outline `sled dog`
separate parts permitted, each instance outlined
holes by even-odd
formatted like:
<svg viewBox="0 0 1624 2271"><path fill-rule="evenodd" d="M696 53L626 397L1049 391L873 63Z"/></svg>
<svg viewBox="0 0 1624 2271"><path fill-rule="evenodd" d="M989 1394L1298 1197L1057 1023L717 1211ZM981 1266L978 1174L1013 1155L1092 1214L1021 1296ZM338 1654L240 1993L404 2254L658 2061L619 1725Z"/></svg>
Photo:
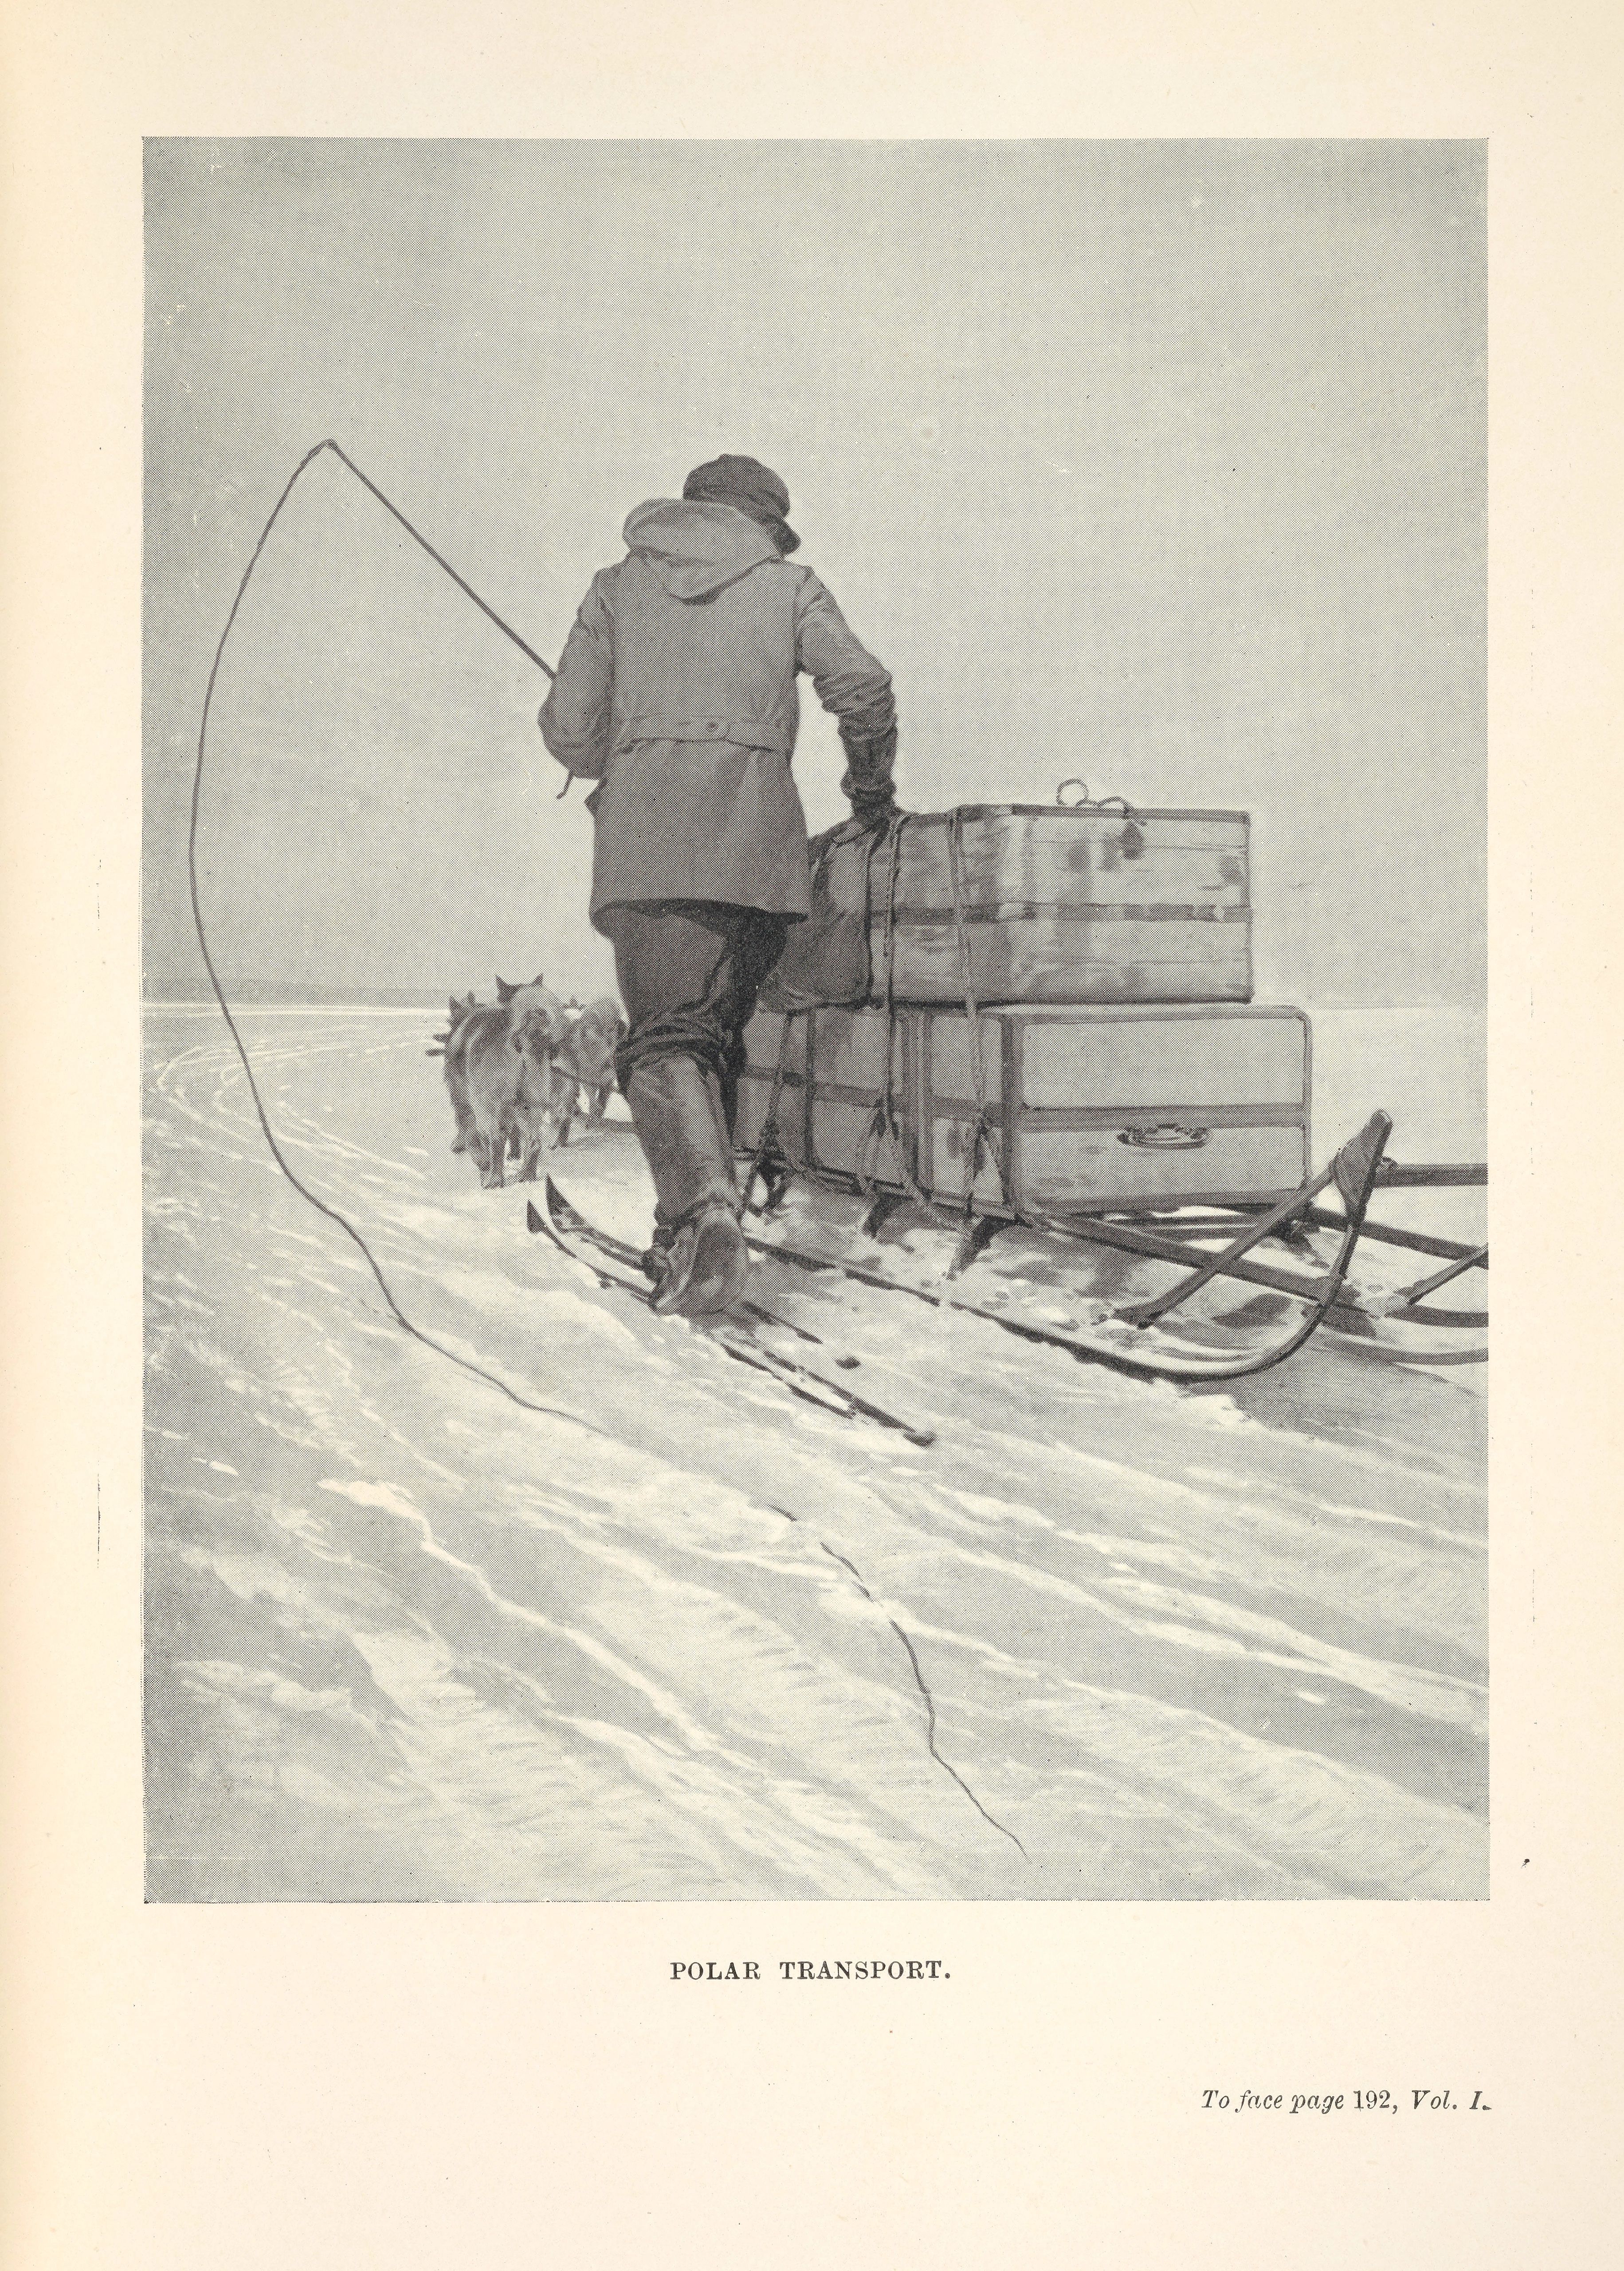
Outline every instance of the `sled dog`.
<svg viewBox="0 0 1624 2271"><path fill-rule="evenodd" d="M588 1004L571 1023L556 1054L557 1066L577 1089L587 1106L589 1130L600 1125L615 1084L615 1054L629 1028L618 1001L612 997L601 997ZM566 1143L575 1106L573 1101L560 1127L557 1143Z"/></svg>
<svg viewBox="0 0 1624 2271"><path fill-rule="evenodd" d="M452 998L443 1071L458 1129L452 1148L465 1150L474 1160L484 1188L503 1188L509 1145L516 1144L520 1160L518 1180L534 1180L548 1127L559 1121L574 1085L559 1078L553 1060L568 1026L562 1005L540 978L517 987L498 977L496 1003L479 1005L471 994L462 1003Z"/></svg>

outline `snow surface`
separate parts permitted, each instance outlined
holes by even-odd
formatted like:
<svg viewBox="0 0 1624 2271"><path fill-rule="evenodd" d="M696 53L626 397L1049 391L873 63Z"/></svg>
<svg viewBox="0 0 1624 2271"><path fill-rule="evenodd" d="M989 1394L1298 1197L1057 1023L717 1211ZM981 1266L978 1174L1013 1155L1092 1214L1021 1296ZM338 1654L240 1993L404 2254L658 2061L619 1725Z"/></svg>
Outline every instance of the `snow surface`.
<svg viewBox="0 0 1624 2271"><path fill-rule="evenodd" d="M174 1007L148 1012L146 1680L149 1891L157 1899L1482 1897L1486 1892L1485 1369L1404 1371L1324 1332L1285 1368L1218 1393L1138 1384L899 1297L764 1267L758 1296L827 1345L776 1343L936 1435L932 1448L809 1409L683 1324L659 1322L525 1231L525 1188L487 1195L458 1156L437 1063L424 1060L433 1012L276 1010L242 1019L268 1113L296 1173L357 1225L412 1321L526 1403L413 1341L391 1320L365 1256L276 1169L219 1014ZM1160 1265L1054 1250L1021 1234L999 1239L962 1284L965 1295L1036 1318L1088 1322L1169 1281ZM649 1190L630 1130L613 1124L548 1160L587 1213L629 1237L646 1232ZM795 1201L796 1230L920 1284L939 1281L950 1245L928 1227L863 1242L851 1203L815 1195ZM1194 1329L1278 1338L1288 1303L1232 1285L1208 1294ZM1467 1236L1482 1194L1441 1193L1383 1213ZM1389 1248L1360 1270L1394 1286L1436 1265ZM1439 1299L1478 1307L1486 1280L1471 1275Z"/></svg>

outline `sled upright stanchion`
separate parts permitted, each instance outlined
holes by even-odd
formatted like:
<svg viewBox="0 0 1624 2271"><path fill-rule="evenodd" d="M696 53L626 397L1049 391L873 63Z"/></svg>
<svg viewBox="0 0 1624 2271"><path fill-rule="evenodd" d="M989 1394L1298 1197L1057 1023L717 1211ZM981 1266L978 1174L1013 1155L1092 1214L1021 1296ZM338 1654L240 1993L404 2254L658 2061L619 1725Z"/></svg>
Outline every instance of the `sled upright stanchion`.
<svg viewBox="0 0 1624 2271"><path fill-rule="evenodd" d="M1144 1327L1174 1307L1213 1277L1227 1271L1230 1264L1244 1255L1329 1186L1333 1177L1330 1167L1261 1217L1252 1219L1238 1237L1219 1254L1204 1259L1186 1281L1160 1297L1117 1312L1119 1320Z"/></svg>
<svg viewBox="0 0 1624 2271"><path fill-rule="evenodd" d="M996 1234L1009 1225L1001 1217L983 1215L968 1220L960 1235L954 1256L945 1275L950 1282L957 1278L984 1253Z"/></svg>
<svg viewBox="0 0 1624 2271"><path fill-rule="evenodd" d="M900 1210L912 1203L906 1192L881 1192L873 1198L861 1219L860 1231L864 1238L875 1239L886 1223Z"/></svg>
<svg viewBox="0 0 1624 2271"><path fill-rule="evenodd" d="M1317 1291L1328 1306L1339 1290L1376 1178L1385 1143L1392 1124L1388 1113L1377 1112L1354 1138L1343 1147L1325 1170L1265 1214L1249 1222L1242 1233L1220 1253L1202 1262L1187 1278L1163 1295L1118 1312L1120 1321L1144 1327L1183 1303L1195 1292L1229 1268L1278 1225L1292 1217L1334 1180L1344 1201L1350 1239L1330 1276Z"/></svg>

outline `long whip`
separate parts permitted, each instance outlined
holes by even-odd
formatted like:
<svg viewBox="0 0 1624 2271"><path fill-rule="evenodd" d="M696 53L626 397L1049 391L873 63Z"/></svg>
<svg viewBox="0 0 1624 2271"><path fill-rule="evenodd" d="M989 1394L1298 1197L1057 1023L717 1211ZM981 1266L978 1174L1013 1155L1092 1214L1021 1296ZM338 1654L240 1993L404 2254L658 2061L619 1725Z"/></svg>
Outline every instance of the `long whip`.
<svg viewBox="0 0 1624 2271"><path fill-rule="evenodd" d="M309 1188L291 1167L272 1131L245 1046L212 961L200 904L197 864L197 842L209 715L223 654L251 577L275 523L301 477L318 456L331 450L499 629L552 680L556 673L480 596L334 441L327 438L310 450L297 465L266 521L240 583L209 673L200 723L191 801L188 860L191 905L197 939L212 989L241 1060L264 1139L279 1170L302 1197L344 1232L362 1254L396 1322L415 1340L468 1374L492 1385L517 1406L572 1424L603 1441L620 1440L581 1416L523 1396L494 1373L458 1354L415 1324L404 1312L366 1240L346 1215ZM1018 1836L988 1813L973 1791L936 1747L936 1710L912 1641L895 1619L887 1619L906 1651L927 1713L927 1742L931 1756L963 1790L983 1819L1027 1854ZM875 1599L852 1562L820 1538L822 1549L849 1569L867 1599Z"/></svg>
<svg viewBox="0 0 1624 2271"><path fill-rule="evenodd" d="M310 1205L341 1229L362 1254L396 1322L413 1337L464 1371L487 1381L522 1408L570 1422L601 1437L607 1433L575 1413L525 1397L495 1374L461 1356L416 1325L405 1313L365 1238L349 1218L304 1183L288 1162L272 1128L248 1053L219 976L210 948L199 897L197 850L209 717L223 654L253 574L276 522L302 476L318 457L330 450L510 641L552 679L554 669L510 627L334 441L325 438L307 452L292 474L264 525L241 580L214 654L203 704L190 808L188 860L191 906L197 939L211 985L242 1065L259 1122L272 1158L291 1185Z"/></svg>

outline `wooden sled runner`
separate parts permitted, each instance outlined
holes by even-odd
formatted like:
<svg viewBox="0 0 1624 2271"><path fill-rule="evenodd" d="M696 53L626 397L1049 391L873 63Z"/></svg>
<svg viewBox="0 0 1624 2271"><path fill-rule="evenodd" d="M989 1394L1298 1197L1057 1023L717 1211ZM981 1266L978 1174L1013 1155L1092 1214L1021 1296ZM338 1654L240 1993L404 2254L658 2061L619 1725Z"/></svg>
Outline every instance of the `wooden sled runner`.
<svg viewBox="0 0 1624 2271"><path fill-rule="evenodd" d="M1157 1214L1075 1211L1050 1217L1018 1211L978 1214L967 1207L954 1224L922 1191L872 1195L862 1225L871 1235L904 1210L916 1208L958 1234L949 1292L905 1284L866 1264L832 1259L769 1234L791 1179L773 1176L759 1155L752 1161L751 1188L764 1176L767 1185L753 1250L794 1268L838 1270L858 1282L984 1318L1024 1338L1066 1349L1076 1357L1136 1378L1216 1385L1268 1371L1299 1352L1327 1321L1342 1329L1338 1344L1378 1360L1412 1366L1458 1365L1486 1360L1487 1349L1394 1347L1374 1337L1376 1321L1387 1320L1446 1331L1486 1328L1487 1311L1428 1307L1428 1296L1471 1270L1487 1268L1488 1249L1374 1222L1368 1210L1378 1190L1486 1184L1483 1165L1406 1166L1386 1158L1392 1120L1379 1110L1321 1171L1287 1196L1267 1207L1239 1205ZM957 1287L999 1232L1017 1226L1173 1266L1181 1275L1165 1292L1121 1308L1097 1330L1053 1330L986 1307ZM1231 1280L1289 1297L1303 1306L1295 1323L1270 1348L1232 1356L1171 1335L1165 1323L1196 1292L1217 1279ZM1362 1239L1438 1258L1442 1266L1396 1292L1365 1297L1352 1285L1349 1276ZM1270 1239L1311 1262L1315 1230L1339 1233L1334 1258L1319 1272L1260 1261L1256 1250ZM859 1180L810 1170L813 1180L860 1192ZM1332 1194L1341 1202L1337 1211L1320 1203Z"/></svg>

